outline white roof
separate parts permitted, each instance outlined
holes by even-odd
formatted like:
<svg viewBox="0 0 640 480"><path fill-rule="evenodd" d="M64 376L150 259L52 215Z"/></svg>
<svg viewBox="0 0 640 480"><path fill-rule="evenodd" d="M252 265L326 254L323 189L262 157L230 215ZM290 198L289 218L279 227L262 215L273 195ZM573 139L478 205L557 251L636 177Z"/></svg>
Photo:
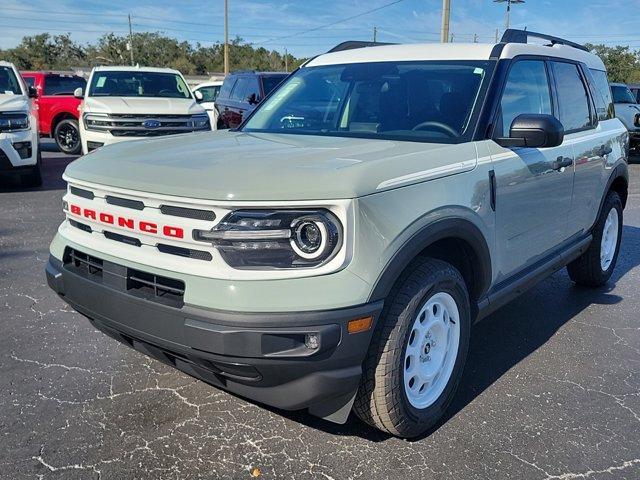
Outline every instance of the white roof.
<svg viewBox="0 0 640 480"><path fill-rule="evenodd" d="M166 73L181 74L178 70L167 68L150 67L138 66L100 66L94 68L94 71L134 71L149 72Z"/></svg>
<svg viewBox="0 0 640 480"><path fill-rule="evenodd" d="M198 89L202 87L216 86L220 86L223 84L223 80L216 80L218 81L213 81L200 83L194 86L193 89Z"/></svg>
<svg viewBox="0 0 640 480"><path fill-rule="evenodd" d="M305 67L328 65L392 61L418 61L441 60L488 60L497 44L463 43L426 43L422 44L388 45L359 48L324 54L312 59ZM506 43L502 49L500 59L508 59L520 55L530 55L553 56L583 62L590 68L605 70L603 62L597 55L569 46L558 44L550 46L526 43Z"/></svg>

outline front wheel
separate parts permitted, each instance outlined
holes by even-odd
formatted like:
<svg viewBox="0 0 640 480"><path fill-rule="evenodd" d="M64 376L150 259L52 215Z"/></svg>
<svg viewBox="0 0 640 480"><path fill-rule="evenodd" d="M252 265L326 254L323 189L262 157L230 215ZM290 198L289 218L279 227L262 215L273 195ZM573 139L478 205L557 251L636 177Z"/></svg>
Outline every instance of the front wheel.
<svg viewBox="0 0 640 480"><path fill-rule="evenodd" d="M610 191L605 199L601 213L592 231L593 239L586 252L567 266L570 278L577 284L585 286L596 287L602 286L608 281L612 274L616 264L619 251L623 222L623 208L619 195L614 191Z"/></svg>
<svg viewBox="0 0 640 480"><path fill-rule="evenodd" d="M452 400L463 372L468 349L470 333L470 312L469 297L463 278L454 267L444 261L429 258L416 261L401 278L387 300L363 368L364 372L354 406L354 411L362 420L375 427L396 436L409 438L423 434L437 423Z"/></svg>
<svg viewBox="0 0 640 480"><path fill-rule="evenodd" d="M81 147L80 135L78 121L74 119L66 119L59 122L54 129L54 138L58 147L63 153L68 154L75 155L80 153Z"/></svg>

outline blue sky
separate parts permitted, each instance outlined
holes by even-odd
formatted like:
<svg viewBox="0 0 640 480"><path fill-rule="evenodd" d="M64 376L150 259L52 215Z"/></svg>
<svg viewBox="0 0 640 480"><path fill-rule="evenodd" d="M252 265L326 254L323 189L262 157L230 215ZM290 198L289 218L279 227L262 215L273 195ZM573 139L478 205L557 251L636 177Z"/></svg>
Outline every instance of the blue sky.
<svg viewBox="0 0 640 480"><path fill-rule="evenodd" d="M282 51L286 46L292 54L301 57L317 54L346 39L371 39L374 25L378 28L378 41L409 43L438 41L442 0L403 0L393 5L348 21L336 22L388 4L394 0L230 0L230 37L238 36L254 44ZM143 1L51 0L2 0L0 20L0 49L15 46L23 36L48 31L53 34L70 32L76 41L92 42L104 32L127 33L127 15L132 14L134 31L160 31L176 38L209 45L223 40L223 0L185 1L165 0ZM640 49L640 0L526 0L525 4L512 6L511 26L554 34L581 42L630 45L633 49ZM452 0L451 32L456 42L472 41L476 34L480 42L493 42L496 28L502 30L504 25L504 4L494 4L492 0ZM332 23L336 24L309 32L304 31Z"/></svg>

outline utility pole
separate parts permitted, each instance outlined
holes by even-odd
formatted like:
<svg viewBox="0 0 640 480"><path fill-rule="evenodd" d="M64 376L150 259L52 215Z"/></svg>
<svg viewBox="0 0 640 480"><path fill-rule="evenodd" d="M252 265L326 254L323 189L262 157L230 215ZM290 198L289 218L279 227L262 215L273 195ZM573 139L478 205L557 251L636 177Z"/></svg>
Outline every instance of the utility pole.
<svg viewBox="0 0 640 480"><path fill-rule="evenodd" d="M229 53L228 30L228 0L224 0L224 38L225 36L224 43L224 72L225 76L229 74Z"/></svg>
<svg viewBox="0 0 640 480"><path fill-rule="evenodd" d="M373 43L375 44L377 40L377 28L375 25L373 28Z"/></svg>
<svg viewBox="0 0 640 480"><path fill-rule="evenodd" d="M128 17L129 33L129 45L130 56L131 66L134 66L134 60L133 43L132 24L131 20L131 16L129 13Z"/></svg>
<svg viewBox="0 0 640 480"><path fill-rule="evenodd" d="M495 30L495 43L497 44L499 40L499 30L497 27Z"/></svg>
<svg viewBox="0 0 640 480"><path fill-rule="evenodd" d="M473 43L478 43L478 36L479 35L475 34L474 35Z"/></svg>
<svg viewBox="0 0 640 480"><path fill-rule="evenodd" d="M505 3L507 4L505 16L505 30L509 29L510 27L510 17L511 5L514 4L521 4L525 3L525 0L494 0L494 3Z"/></svg>
<svg viewBox="0 0 640 480"><path fill-rule="evenodd" d="M443 0L442 14L441 37L441 43L447 43L449 38L450 16L450 0Z"/></svg>

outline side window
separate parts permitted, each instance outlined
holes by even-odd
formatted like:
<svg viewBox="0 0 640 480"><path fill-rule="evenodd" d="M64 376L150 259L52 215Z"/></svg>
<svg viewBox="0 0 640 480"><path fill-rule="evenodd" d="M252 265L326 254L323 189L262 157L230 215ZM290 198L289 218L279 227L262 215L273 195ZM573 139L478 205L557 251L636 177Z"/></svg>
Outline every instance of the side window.
<svg viewBox="0 0 640 480"><path fill-rule="evenodd" d="M196 90L202 93L204 102L213 102L216 98L218 91L221 88L218 86L206 86L200 88Z"/></svg>
<svg viewBox="0 0 640 480"><path fill-rule="evenodd" d="M228 77L223 83L218 96L222 99L225 98L229 98L234 85L236 83L237 79L233 77Z"/></svg>
<svg viewBox="0 0 640 480"><path fill-rule="evenodd" d="M231 93L231 99L237 101L244 101L246 97L245 93L247 88L247 84L248 82L246 77L240 77L237 81Z"/></svg>
<svg viewBox="0 0 640 480"><path fill-rule="evenodd" d="M559 119L562 123L566 132L587 128L592 125L590 113L588 96L583 82L579 73L578 68L575 64L560 62L552 62L558 99L558 107Z"/></svg>
<svg viewBox="0 0 640 480"><path fill-rule="evenodd" d="M594 88L593 96L596 104L597 115L599 120L607 120L614 117L614 111L612 95L607 76L607 72L598 70L592 69L590 71L593 80Z"/></svg>
<svg viewBox="0 0 640 480"><path fill-rule="evenodd" d="M79 87L84 89L86 86L86 80L80 77L65 76L57 75L47 75L45 78L44 91L44 95L72 95L75 89Z"/></svg>
<svg viewBox="0 0 640 480"><path fill-rule="evenodd" d="M34 87L35 85L35 78L33 77L24 77L23 75L23 79L27 86L30 87Z"/></svg>
<svg viewBox="0 0 640 480"><path fill-rule="evenodd" d="M260 101L261 94L260 96L260 86L258 81L258 77L247 77L247 87L245 92L244 101L250 96L256 96L252 98L256 101Z"/></svg>
<svg viewBox="0 0 640 480"><path fill-rule="evenodd" d="M507 137L513 120L521 114L552 114L551 97L545 63L538 60L522 60L514 63L510 69L500 105L499 117L495 130L496 136Z"/></svg>

